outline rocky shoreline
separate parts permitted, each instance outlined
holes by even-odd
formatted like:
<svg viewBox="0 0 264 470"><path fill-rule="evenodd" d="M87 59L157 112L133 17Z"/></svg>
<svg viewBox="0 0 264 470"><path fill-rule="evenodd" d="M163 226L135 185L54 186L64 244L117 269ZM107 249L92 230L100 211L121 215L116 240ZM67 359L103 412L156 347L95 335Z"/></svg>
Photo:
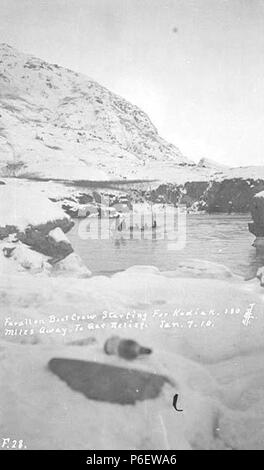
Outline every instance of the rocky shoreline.
<svg viewBox="0 0 264 470"><path fill-rule="evenodd" d="M90 190L88 194L81 191L75 191L74 195L61 199L61 206L67 214L75 218L84 217L90 213L92 205L98 209L98 202L103 204L104 199L109 198L109 206L115 207L123 203L131 205L135 203L168 204L176 206L181 205L186 205L188 211L193 212L198 212L203 211L209 213L250 213L255 195L264 190L264 179L250 179L235 178L233 179L225 179L221 181L194 181L183 184L161 183L163 184L139 183L123 185L122 189L105 190L107 189ZM82 210L86 206L88 213Z"/></svg>
<svg viewBox="0 0 264 470"><path fill-rule="evenodd" d="M263 191L258 192L264 185L264 180L254 180L211 182L198 182L186 183L182 186L163 184L152 190L144 189L134 186L126 190L114 189L110 191L102 188L97 189L85 190L61 185L59 190L53 183L35 183L14 179L5 179L1 183L3 217L0 221L0 239L3 253L6 258L18 259L22 256L22 264L30 267L34 272L43 265L46 271L57 275L62 271L63 275L69 273L87 277L91 274L78 255L74 251L66 235L74 225L74 219L92 217L109 217L117 220L134 207L147 204L154 212L164 205L169 204L175 206L185 203L188 212L208 212L214 207L221 212L251 212L253 222L249 224L249 231L256 236L254 243L257 251L263 250L264 238L264 204ZM12 194L16 195L13 202L17 207L12 207ZM39 219L39 208L42 213L43 220ZM34 198L34 208L30 207ZM19 220L26 214L25 220ZM19 210L20 218L16 216Z"/></svg>
<svg viewBox="0 0 264 470"><path fill-rule="evenodd" d="M183 184L164 183L159 185L154 189L138 190L137 189L131 190L131 195L136 199L150 201L154 203L176 204L185 204L190 211L204 211L210 213L245 213L250 212L253 199L256 194L264 190L264 179L245 178L232 178L230 179L223 179L219 181L209 180L211 181L189 181Z"/></svg>
<svg viewBox="0 0 264 470"><path fill-rule="evenodd" d="M67 274L83 277L89 277L91 273L73 249L70 242L65 234L74 226L74 221L57 205L51 202L38 188L21 184L17 185L14 180L0 186L1 197L0 230L0 253L3 271L9 261L20 271L32 272L32 274L43 273L51 275Z"/></svg>

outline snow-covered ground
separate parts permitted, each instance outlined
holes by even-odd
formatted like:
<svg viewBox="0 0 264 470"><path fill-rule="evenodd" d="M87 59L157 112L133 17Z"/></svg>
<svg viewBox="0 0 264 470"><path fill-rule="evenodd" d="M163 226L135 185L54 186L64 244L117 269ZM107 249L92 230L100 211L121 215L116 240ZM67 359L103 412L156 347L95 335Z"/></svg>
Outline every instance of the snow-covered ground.
<svg viewBox="0 0 264 470"><path fill-rule="evenodd" d="M42 193L41 189L38 185L26 184L17 180L12 180L4 185L0 185L0 198L1 202L0 207L0 226L14 226L22 230L31 225L39 225L44 224L48 221L55 221L60 219L69 218L62 209L48 199L46 195ZM48 187L47 182L45 187Z"/></svg>
<svg viewBox="0 0 264 470"><path fill-rule="evenodd" d="M264 179L264 166L250 166L246 167L236 167L228 169L225 169L222 173L222 174L218 175L215 179L219 180L224 179L230 179L237 178L248 179L259 180Z"/></svg>
<svg viewBox="0 0 264 470"><path fill-rule="evenodd" d="M59 449L154 449L229 448L238 449L263 448L264 430L264 382L263 337L264 323L263 312L264 292L256 280L246 283L236 277L232 278L223 268L212 265L202 266L205 278L200 279L198 260L196 266L197 278L180 278L177 273L160 273L157 268L144 266L131 268L109 278L101 276L88 279L50 278L44 274L10 273L8 265L2 268L0 277L1 327L0 359L1 369L1 387L0 391L1 435L24 440L28 448ZM120 405L89 400L80 393L72 390L46 367L52 357L75 358L140 369L169 376L175 385L166 385L158 398L131 405ZM104 340L113 334L134 339L154 350L151 356L130 362L103 353ZM89 346L73 346L68 343L87 336L95 339ZM179 405L184 412L176 412L171 404L175 393L179 394ZM17 331L17 335L9 335L12 329ZM115 327L114 322L122 323L122 327ZM98 327L91 329L91 322Z"/></svg>

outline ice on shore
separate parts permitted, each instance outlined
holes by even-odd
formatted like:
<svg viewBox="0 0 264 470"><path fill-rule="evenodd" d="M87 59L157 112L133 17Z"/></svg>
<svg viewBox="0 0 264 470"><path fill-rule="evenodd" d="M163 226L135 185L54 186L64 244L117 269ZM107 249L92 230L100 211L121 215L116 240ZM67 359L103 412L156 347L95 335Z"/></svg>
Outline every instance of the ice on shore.
<svg viewBox="0 0 264 470"><path fill-rule="evenodd" d="M92 273L91 272L84 263L78 254L74 253L70 253L67 257L60 261L55 264L51 273L52 275L56 275L69 277L86 278L90 277Z"/></svg>
<svg viewBox="0 0 264 470"><path fill-rule="evenodd" d="M0 227L10 226L14 226L23 231L28 225L35 226L44 224L48 221L52 221L69 218L61 208L51 202L47 197L34 187L34 191L33 193L22 185L14 181L0 187L0 200L2 201L0 205Z"/></svg>

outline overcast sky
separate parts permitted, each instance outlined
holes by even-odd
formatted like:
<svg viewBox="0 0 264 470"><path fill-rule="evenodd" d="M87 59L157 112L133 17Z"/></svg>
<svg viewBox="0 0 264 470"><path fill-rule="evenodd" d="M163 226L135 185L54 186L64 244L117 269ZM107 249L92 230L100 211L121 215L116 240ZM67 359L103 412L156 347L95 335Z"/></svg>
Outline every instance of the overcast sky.
<svg viewBox="0 0 264 470"><path fill-rule="evenodd" d="M195 160L205 156L233 166L264 163L264 0L0 0L0 42L5 42L20 50L86 74L143 109L147 112L163 137L179 146L184 154Z"/></svg>

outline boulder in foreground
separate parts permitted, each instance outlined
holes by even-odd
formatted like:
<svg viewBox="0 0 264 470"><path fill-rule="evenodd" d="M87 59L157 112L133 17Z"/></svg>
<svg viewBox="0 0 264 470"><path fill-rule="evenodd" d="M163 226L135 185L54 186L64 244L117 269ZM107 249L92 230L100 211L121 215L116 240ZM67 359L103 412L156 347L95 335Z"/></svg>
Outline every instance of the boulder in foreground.
<svg viewBox="0 0 264 470"><path fill-rule="evenodd" d="M254 198L251 205L251 213L253 221L254 222L249 224L249 231L256 236L257 239L262 238L264 238L264 191L258 193ZM264 242L263 245L264 247Z"/></svg>
<svg viewBox="0 0 264 470"><path fill-rule="evenodd" d="M257 278L260 280L260 284L263 288L264 286L264 267L262 267L258 269L257 274Z"/></svg>

